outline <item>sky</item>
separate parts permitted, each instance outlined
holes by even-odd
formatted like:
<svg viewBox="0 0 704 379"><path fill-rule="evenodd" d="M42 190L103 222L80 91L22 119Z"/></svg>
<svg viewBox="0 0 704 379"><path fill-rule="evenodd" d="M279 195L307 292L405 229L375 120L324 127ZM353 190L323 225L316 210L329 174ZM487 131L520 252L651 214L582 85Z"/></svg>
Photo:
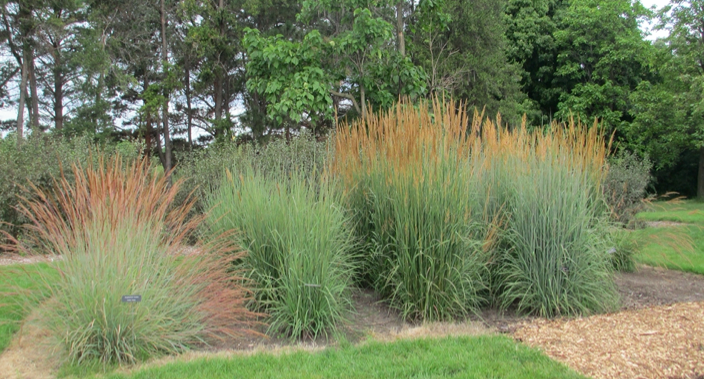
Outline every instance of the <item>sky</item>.
<svg viewBox="0 0 704 379"><path fill-rule="evenodd" d="M669 3L669 0L641 0L642 4L649 8L654 6L658 9L663 7ZM17 109L0 109L0 120L16 119L17 115ZM651 40L655 40L657 38L666 36L666 32L662 31L657 31L659 32L654 32L647 38ZM643 28L649 30L653 25L644 25Z"/></svg>

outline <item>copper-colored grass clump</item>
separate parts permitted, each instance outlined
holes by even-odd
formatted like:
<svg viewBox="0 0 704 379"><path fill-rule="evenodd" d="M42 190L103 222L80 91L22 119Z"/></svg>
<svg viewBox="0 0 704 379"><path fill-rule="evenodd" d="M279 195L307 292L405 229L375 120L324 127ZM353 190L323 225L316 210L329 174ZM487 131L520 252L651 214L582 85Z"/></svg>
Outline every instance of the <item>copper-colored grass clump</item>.
<svg viewBox="0 0 704 379"><path fill-rule="evenodd" d="M168 176L156 174L146 159L125 165L119 156L107 162L100 158L97 164L85 168L73 167L73 181L63 176L55 181L51 190L30 185L17 210L30 221L25 227L24 239L20 242L8 235L10 242L5 248L29 255L51 253L62 257L56 267L56 277L42 277L40 286L47 298L43 305L59 314L71 305L55 304L60 299L78 295L72 292L87 290L74 282L88 283L114 280L115 285L105 284L102 295L107 297L93 300L101 304L106 317L115 316L118 324L122 319L114 315L123 311L119 304L121 295L160 290L149 287L157 285L167 286L169 291L154 292L153 297L144 299L147 309L137 308L137 321L142 314L145 328L127 325L114 325L108 320L101 326L103 335L101 344L114 337L116 346L90 347L90 330L77 342L71 340L73 334L80 334L68 320L42 320L67 349L71 359L79 362L91 356L106 362L133 362L152 353L174 353L190 345L248 333L255 316L244 307L251 293L243 286L244 281L231 272L231 262L242 257L242 251L223 237L209 243L187 246L186 240L202 222L202 217L187 218L194 203L193 198L174 206L181 182L170 184ZM159 321L158 309L168 309L171 301L184 308ZM140 337L139 333L144 333L144 346L122 348ZM132 327L136 337L120 335L122 329ZM171 345L173 350L156 340L161 336ZM167 323L189 322L180 329ZM90 278L98 273L108 277ZM169 320L181 315L185 320ZM94 320L93 330L102 320ZM124 293L110 293L113 289Z"/></svg>

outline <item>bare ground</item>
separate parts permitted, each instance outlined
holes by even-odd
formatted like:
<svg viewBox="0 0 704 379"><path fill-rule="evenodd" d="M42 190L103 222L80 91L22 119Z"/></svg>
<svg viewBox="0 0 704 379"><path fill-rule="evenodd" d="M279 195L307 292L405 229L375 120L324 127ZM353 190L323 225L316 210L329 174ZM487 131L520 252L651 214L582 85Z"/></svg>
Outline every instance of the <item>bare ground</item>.
<svg viewBox="0 0 704 379"><path fill-rule="evenodd" d="M32 264L44 262L52 262L60 258L59 256L49 255L43 255L23 256L16 254L0 253L0 266L4 266L18 264Z"/></svg>
<svg viewBox="0 0 704 379"><path fill-rule="evenodd" d="M35 315L30 315L24 325L20 333L16 334L14 339L8 347L0 356L0 379L47 379L54 378L60 366L60 361L54 347L56 346L53 341L48 332L39 328L34 321Z"/></svg>

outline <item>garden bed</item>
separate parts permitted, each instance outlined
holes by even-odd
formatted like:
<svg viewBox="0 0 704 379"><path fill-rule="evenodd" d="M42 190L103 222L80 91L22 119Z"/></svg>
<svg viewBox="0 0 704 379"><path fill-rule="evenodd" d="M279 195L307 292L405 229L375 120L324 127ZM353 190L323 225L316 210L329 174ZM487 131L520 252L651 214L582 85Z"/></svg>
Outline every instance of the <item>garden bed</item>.
<svg viewBox="0 0 704 379"><path fill-rule="evenodd" d="M582 318L551 320L521 317L513 313L488 310L461 323L439 323L413 324L402 321L400 315L379 301L379 297L370 290L357 290L353 295L356 311L350 318L350 322L342 331L347 341L354 343L367 339L387 342L425 337L466 336L500 333L508 333L527 344L541 348L551 357L588 376L599 378L665 377L686 378L704 374L704 328L704 276L657 268L641 266L637 272L617 274L617 282L623 302L623 312ZM0 357L0 374L21 377L54 377L58 368L58 361L51 359L51 347L44 333L29 326L23 333L21 345L17 335L9 348ZM207 349L197 354L206 356L220 351L241 352L296 350L317 351L335 343L333 339L321 338L300 342L279 338L250 337ZM166 361L182 360L177 357Z"/></svg>

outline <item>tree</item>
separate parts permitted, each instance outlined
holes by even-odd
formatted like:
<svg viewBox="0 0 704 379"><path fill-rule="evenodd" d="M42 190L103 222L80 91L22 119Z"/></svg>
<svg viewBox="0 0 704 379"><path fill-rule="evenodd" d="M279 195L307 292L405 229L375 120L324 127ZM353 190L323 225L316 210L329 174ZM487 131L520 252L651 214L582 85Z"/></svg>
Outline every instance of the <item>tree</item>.
<svg viewBox="0 0 704 379"><path fill-rule="evenodd" d="M659 45L660 51L658 63L660 80L643 84L634 96L637 110L631 132L637 142L653 156L661 169L668 169L678 162L682 153L693 150L699 153L696 193L698 198L704 199L704 0L672 0L670 5L660 10L660 28L669 30L669 37Z"/></svg>
<svg viewBox="0 0 704 379"><path fill-rule="evenodd" d="M447 94L481 110L485 106L488 113L494 115L499 111L508 120L514 123L520 122L521 115L528 110L523 103L528 99L521 91L519 83L521 71L518 64L509 62L506 32L507 28L507 19L504 12L507 1L485 0L478 0L470 2L458 0L445 0L441 2L422 2L418 5L433 8L417 9L412 15L407 35L410 42L409 50L415 63L423 68L427 75L427 85L429 94Z"/></svg>
<svg viewBox="0 0 704 379"><path fill-rule="evenodd" d="M524 90L542 112L541 120L545 120L544 116L566 119L574 115L585 120L597 118L606 126L621 133L623 128L632 121L630 95L642 81L653 79L653 68L651 64L652 46L643 37L638 24L652 15L638 1L624 0L510 0L507 9L510 21L507 33L510 43L510 57L523 65L525 72L522 83Z"/></svg>
<svg viewBox="0 0 704 379"><path fill-rule="evenodd" d="M52 0L34 13L38 22L37 31L37 42L40 53L39 59L41 67L51 73L41 80L45 91L51 95L51 112L54 123L54 129L60 132L63 128L65 117L64 112L66 92L66 86L76 77L72 73L77 66L71 55L82 48L76 39L77 33L77 25L85 21L85 8L82 0Z"/></svg>
<svg viewBox="0 0 704 379"><path fill-rule="evenodd" d="M249 92L265 96L268 117L286 125L303 123L312 127L332 117L333 111L365 117L367 106L378 107L387 107L401 96L417 97L425 94L425 72L413 63L412 58L406 55L404 33L399 31L405 24L404 20L399 21L399 11L405 15L404 5L397 2L348 0L341 2L309 0L304 2L296 20L304 34L300 39L282 35L266 36L253 30L249 31L245 38L248 57L247 72L249 78L247 82ZM341 105L347 101L347 108Z"/></svg>

